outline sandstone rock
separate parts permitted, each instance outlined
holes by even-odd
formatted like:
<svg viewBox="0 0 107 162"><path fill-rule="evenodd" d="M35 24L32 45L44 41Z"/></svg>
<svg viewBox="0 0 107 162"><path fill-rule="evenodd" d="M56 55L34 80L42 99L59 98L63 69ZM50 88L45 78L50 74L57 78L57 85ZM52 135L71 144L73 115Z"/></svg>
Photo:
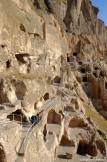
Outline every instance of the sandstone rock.
<svg viewBox="0 0 107 162"><path fill-rule="evenodd" d="M65 158L77 162L83 156L88 156L90 158L96 156L99 158L103 156L106 157L106 148L105 137L107 130L102 123L107 123L101 115L105 117L107 116L107 73L106 75L107 63L106 57L107 49L107 29L102 21L97 18L98 9L91 4L89 0L59 0L49 1L49 6L45 5L47 0L41 0L39 1L41 9L38 10L33 4L33 1L27 0L25 2L21 0L4 0L0 2L0 85L0 123L2 123L0 127L0 156L2 161L9 161L13 162L17 161L36 162L44 162L48 160L50 162L61 161ZM32 129L30 121L31 116L42 110L44 111L42 118ZM23 118L28 119L20 123L20 121L10 121L6 118L13 113L17 114L19 110ZM66 60L68 52L70 62ZM96 112L96 108L101 114L100 116ZM51 13L48 12L51 6ZM103 129L96 132L96 129ZM23 157L19 156L20 151Z"/></svg>
<svg viewBox="0 0 107 162"><path fill-rule="evenodd" d="M71 154L67 152L66 153L66 158L68 159L72 159L72 154Z"/></svg>
<svg viewBox="0 0 107 162"><path fill-rule="evenodd" d="M4 106L0 105L0 110L5 110L7 108Z"/></svg>
<svg viewBox="0 0 107 162"><path fill-rule="evenodd" d="M28 100L22 100L21 102L21 106L24 108L25 108L30 104L26 101Z"/></svg>

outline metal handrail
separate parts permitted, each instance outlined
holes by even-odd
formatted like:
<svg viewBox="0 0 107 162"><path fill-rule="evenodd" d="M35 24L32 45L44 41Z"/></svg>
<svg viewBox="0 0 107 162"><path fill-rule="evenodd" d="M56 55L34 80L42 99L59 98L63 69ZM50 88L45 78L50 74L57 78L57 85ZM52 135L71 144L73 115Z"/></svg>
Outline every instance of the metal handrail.
<svg viewBox="0 0 107 162"><path fill-rule="evenodd" d="M12 117L13 115L13 120L11 121L7 121L7 123L10 122L15 121L14 118L14 116L18 116L21 117L21 115L14 114L10 114ZM0 119L0 123L5 123L6 120L4 119ZM8 118L7 117L7 119L8 119Z"/></svg>
<svg viewBox="0 0 107 162"><path fill-rule="evenodd" d="M41 121L35 126L38 127L42 122L46 114L47 111L53 104L50 105L50 102L52 102L53 100L60 101L58 100L60 98L60 96L57 97L55 97L48 103L47 108L45 108L45 111ZM34 126L35 124L35 122L31 125L31 127L28 129L28 131L27 131L26 136L24 138L23 142L22 143L19 149L19 151L18 151L18 155L23 145L25 145L26 142L29 134ZM42 106L42 110L47 105L45 104ZM23 152L25 152L25 149L26 149L25 146L24 146L24 149ZM57 100L56 99L57 99ZM23 153L24 154L24 153Z"/></svg>

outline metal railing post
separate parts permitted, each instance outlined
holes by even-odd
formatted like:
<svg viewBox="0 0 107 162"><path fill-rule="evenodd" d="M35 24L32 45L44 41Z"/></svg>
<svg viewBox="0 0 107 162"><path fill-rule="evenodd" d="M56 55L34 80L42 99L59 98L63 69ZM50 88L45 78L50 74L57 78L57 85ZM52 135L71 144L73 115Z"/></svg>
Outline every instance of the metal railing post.
<svg viewBox="0 0 107 162"><path fill-rule="evenodd" d="M21 127L22 125L22 115L21 117Z"/></svg>
<svg viewBox="0 0 107 162"><path fill-rule="evenodd" d="M13 114L13 122L14 120L14 112Z"/></svg>

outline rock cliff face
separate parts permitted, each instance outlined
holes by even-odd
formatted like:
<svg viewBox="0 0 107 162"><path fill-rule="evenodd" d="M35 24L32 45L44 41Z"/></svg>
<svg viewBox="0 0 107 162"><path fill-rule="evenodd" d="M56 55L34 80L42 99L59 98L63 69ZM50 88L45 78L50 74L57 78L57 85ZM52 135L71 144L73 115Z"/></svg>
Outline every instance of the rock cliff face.
<svg viewBox="0 0 107 162"><path fill-rule="evenodd" d="M107 160L106 152L107 130L106 126L107 124L107 62L106 58L107 50L107 28L102 21L97 18L97 15L99 11L96 7L92 6L91 1L87 0L56 0L52 1L42 0L38 1L39 5L35 4L33 0L4 0L0 2L0 57L0 156L1 162L36 162L44 162L48 160L50 162L62 162L67 160L69 161L76 162L83 158L98 158ZM31 116L44 110L42 118L38 123L31 127Z"/></svg>

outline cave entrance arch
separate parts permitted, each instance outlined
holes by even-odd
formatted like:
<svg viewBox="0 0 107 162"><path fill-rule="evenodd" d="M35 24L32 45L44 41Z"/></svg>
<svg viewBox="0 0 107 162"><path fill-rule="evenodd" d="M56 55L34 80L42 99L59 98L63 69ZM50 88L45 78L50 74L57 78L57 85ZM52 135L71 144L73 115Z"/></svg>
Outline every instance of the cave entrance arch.
<svg viewBox="0 0 107 162"><path fill-rule="evenodd" d="M14 118L15 121L22 122L26 122L27 119L25 115L23 114L21 109L17 109L16 111L11 113L12 114L7 115L7 119L8 118L12 121ZM14 116L15 117L13 117L13 116Z"/></svg>
<svg viewBox="0 0 107 162"><path fill-rule="evenodd" d="M59 76L55 76L55 78L53 80L54 83L58 83L59 85L61 78Z"/></svg>
<svg viewBox="0 0 107 162"><path fill-rule="evenodd" d="M45 101L49 99L49 93L45 93L43 97Z"/></svg>
<svg viewBox="0 0 107 162"><path fill-rule="evenodd" d="M82 140L80 141L79 142L77 150L77 154L82 155L86 156L85 155L87 154L93 156L97 156L97 149L96 145L92 144L89 143L89 142Z"/></svg>
<svg viewBox="0 0 107 162"><path fill-rule="evenodd" d="M73 55L75 57L77 57L78 53L76 52L74 52Z"/></svg>
<svg viewBox="0 0 107 162"><path fill-rule="evenodd" d="M81 73L86 73L86 69L85 68L81 68L80 72L81 70Z"/></svg>
<svg viewBox="0 0 107 162"><path fill-rule="evenodd" d="M55 112L55 109L54 111L53 109L49 111L47 119L47 123L50 124L57 124L61 125L61 115Z"/></svg>

